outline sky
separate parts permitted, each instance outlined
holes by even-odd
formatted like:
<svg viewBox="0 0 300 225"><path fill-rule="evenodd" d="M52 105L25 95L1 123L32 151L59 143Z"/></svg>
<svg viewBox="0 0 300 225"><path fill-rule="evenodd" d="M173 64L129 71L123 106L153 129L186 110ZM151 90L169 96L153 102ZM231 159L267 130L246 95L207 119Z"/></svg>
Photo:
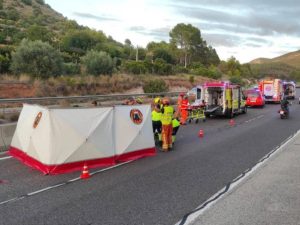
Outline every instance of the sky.
<svg viewBox="0 0 300 225"><path fill-rule="evenodd" d="M300 50L300 4L298 0L46 0L45 2L55 10L62 14L69 19L75 20L81 25L87 26L93 29L103 31L107 36L110 35L114 39L122 43L128 38L134 46L146 47L147 44L152 41L158 42L163 41L169 42L169 32L179 23L191 24L200 30L202 38L210 45L215 48L221 60L226 60L233 56L242 63L246 63L254 59L262 57L267 58L273 58L289 52Z"/></svg>

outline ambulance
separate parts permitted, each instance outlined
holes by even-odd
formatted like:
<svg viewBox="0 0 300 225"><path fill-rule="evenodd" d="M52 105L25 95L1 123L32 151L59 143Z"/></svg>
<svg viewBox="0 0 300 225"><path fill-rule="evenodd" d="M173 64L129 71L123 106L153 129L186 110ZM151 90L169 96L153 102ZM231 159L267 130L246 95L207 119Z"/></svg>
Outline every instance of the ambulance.
<svg viewBox="0 0 300 225"><path fill-rule="evenodd" d="M296 93L296 86L295 82L291 81L285 81L283 82L283 86L284 92L285 94L288 99L295 99Z"/></svg>
<svg viewBox="0 0 300 225"><path fill-rule="evenodd" d="M247 98L243 94L240 85L234 85L227 82L208 82L203 85L203 99L206 105L206 110L205 112L206 116L225 116L231 118L239 114L248 112L247 111L245 99Z"/></svg>
<svg viewBox="0 0 300 225"><path fill-rule="evenodd" d="M283 96L284 91L283 87L283 83L281 79L272 79L268 80L263 80L259 82L259 89L264 97L266 103L269 102L280 103L281 99Z"/></svg>

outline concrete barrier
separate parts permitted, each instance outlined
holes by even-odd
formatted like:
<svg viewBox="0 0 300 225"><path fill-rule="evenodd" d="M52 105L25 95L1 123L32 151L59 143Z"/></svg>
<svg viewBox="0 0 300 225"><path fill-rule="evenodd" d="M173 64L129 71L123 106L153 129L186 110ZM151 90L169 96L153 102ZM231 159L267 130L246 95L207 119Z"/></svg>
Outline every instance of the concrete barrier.
<svg viewBox="0 0 300 225"><path fill-rule="evenodd" d="M0 151L6 151L11 143L12 139L13 136L16 128L17 123L11 123L7 124L1 124L0 127Z"/></svg>

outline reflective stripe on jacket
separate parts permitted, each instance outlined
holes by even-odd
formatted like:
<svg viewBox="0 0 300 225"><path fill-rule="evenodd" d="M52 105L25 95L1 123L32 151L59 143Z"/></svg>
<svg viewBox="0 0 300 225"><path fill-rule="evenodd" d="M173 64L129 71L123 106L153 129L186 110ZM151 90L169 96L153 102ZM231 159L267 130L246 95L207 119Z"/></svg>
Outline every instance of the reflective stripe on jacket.
<svg viewBox="0 0 300 225"><path fill-rule="evenodd" d="M186 110L188 109L188 102L189 104L188 99L183 99L181 105L181 109Z"/></svg>

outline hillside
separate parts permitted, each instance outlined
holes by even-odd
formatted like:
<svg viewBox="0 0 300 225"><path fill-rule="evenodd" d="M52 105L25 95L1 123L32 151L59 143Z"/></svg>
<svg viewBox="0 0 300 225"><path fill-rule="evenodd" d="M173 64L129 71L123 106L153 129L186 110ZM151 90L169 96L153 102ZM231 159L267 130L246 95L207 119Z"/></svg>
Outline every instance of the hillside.
<svg viewBox="0 0 300 225"><path fill-rule="evenodd" d="M285 54L281 56L270 59L264 58L259 58L251 61L250 64L270 64L275 63L286 64L293 67L298 68L300 68L300 50L297 51Z"/></svg>
<svg viewBox="0 0 300 225"><path fill-rule="evenodd" d="M69 23L62 15L55 11L47 4L45 4L43 0L0 0L0 44L15 45L19 43L23 38L27 38L29 34L29 30L34 26L43 27L37 32L45 32L46 31L50 33L57 34L62 33L64 29ZM53 34L50 38L54 38ZM77 24L74 25L78 26Z"/></svg>

